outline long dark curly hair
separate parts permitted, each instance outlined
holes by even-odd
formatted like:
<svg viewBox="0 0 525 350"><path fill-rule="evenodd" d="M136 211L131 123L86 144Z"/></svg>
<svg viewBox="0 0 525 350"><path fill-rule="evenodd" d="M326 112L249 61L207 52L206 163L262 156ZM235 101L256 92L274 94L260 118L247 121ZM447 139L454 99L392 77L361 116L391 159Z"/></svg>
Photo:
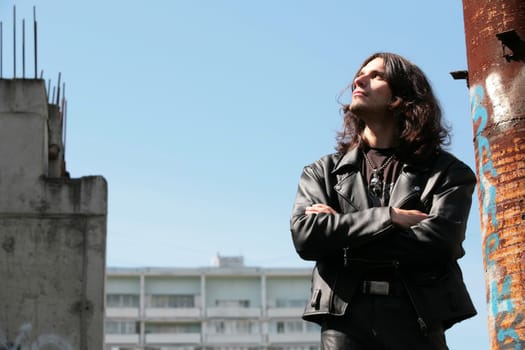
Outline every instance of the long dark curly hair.
<svg viewBox="0 0 525 350"><path fill-rule="evenodd" d="M373 54L365 60L357 72L356 77L362 68L375 58L383 58L385 67L385 78L389 85L393 96L401 98L401 103L393 112L398 119L400 132L399 137L400 141L396 152L399 158L409 161L426 159L446 145L450 143L449 127L443 124L441 109L428 80L420 68L400 55L386 52L379 52ZM362 144L361 136L366 124L350 111L349 104L341 104L341 109L344 115L343 128L336 136L337 143L336 150L341 154ZM355 87L352 82L351 89Z"/></svg>

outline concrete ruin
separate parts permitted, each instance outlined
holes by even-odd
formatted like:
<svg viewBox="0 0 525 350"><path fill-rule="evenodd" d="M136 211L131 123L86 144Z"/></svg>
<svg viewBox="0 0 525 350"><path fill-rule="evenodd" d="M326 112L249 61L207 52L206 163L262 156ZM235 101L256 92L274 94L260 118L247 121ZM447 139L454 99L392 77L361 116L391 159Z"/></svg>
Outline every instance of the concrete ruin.
<svg viewBox="0 0 525 350"><path fill-rule="evenodd" d="M58 105L48 104L44 80L39 79L0 79L0 279L2 283L0 290L0 350L15 349L27 350L46 349L75 350L104 349L104 290L107 210L107 183L102 176L90 176L73 179L68 177L64 165L64 147L62 140L62 112Z"/></svg>

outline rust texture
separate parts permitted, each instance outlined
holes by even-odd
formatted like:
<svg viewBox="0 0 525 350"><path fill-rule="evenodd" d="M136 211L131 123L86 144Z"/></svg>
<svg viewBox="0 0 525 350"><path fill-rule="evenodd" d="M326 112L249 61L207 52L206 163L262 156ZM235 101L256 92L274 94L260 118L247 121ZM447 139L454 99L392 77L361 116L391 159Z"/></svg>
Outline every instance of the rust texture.
<svg viewBox="0 0 525 350"><path fill-rule="evenodd" d="M525 349L525 152L525 59L524 55L525 41L525 0L463 0L463 4L472 118L478 182L478 192L487 297L490 349Z"/></svg>

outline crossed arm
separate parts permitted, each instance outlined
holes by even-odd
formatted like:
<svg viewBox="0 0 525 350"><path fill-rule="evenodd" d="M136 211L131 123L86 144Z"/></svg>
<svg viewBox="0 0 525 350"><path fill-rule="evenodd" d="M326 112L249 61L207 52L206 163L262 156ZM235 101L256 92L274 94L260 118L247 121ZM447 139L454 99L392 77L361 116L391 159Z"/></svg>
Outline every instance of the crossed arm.
<svg viewBox="0 0 525 350"><path fill-rule="evenodd" d="M440 167L433 178L428 199L430 207L428 214L409 207L374 207L355 211L341 212L333 198L334 194L329 192L336 183L327 181L332 176L322 166L314 165L305 168L301 177L291 219L291 232L296 251L304 260L318 260L335 254L343 247L350 247L354 249L368 249L370 243L389 237L400 237L394 239L400 248L399 253L409 254L411 259L416 255L426 256L430 255L444 259L458 258L465 254L461 245L464 238L468 213L470 208L472 192L475 184L475 178L470 169L461 163L454 161Z"/></svg>
<svg viewBox="0 0 525 350"><path fill-rule="evenodd" d="M428 217L428 215L418 210L408 210L397 208L390 208L390 212L392 223L397 226L405 229L417 224L424 219ZM338 214L335 210L329 206L325 204L317 203L310 206L306 207L305 214L308 215L323 213L330 214Z"/></svg>

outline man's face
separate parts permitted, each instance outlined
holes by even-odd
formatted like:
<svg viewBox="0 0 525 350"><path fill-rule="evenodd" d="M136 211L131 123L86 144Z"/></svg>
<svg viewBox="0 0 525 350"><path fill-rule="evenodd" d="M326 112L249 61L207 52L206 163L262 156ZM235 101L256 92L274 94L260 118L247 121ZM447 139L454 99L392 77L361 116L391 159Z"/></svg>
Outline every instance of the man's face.
<svg viewBox="0 0 525 350"><path fill-rule="evenodd" d="M376 117L380 117L390 113L389 108L392 102L392 92L385 78L384 60L381 58L375 58L365 65L358 73L353 83L354 88L352 95L352 99L349 110L359 117L365 117L369 116Z"/></svg>

